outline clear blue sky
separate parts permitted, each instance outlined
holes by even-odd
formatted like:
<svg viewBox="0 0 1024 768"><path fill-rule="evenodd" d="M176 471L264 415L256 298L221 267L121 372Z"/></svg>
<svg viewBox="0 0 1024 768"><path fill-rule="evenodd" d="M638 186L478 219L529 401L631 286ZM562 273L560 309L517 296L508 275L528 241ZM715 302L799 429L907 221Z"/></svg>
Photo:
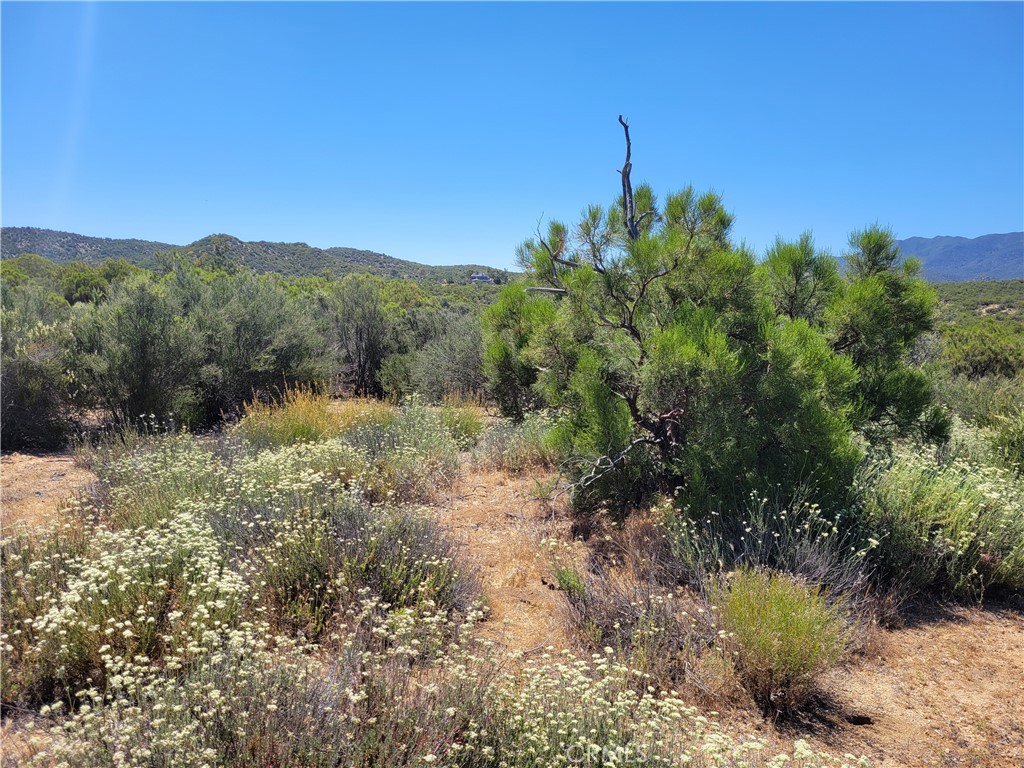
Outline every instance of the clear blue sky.
<svg viewBox="0 0 1024 768"><path fill-rule="evenodd" d="M247 239L361 247L427 263L512 265L514 248L545 217L572 221L586 204L614 199L624 150L616 114L630 118L635 181L649 180L661 194L689 184L718 191L736 217L735 235L761 251L775 238L812 229L819 244L841 252L850 230L876 221L893 226L898 236L977 235L1024 229L1024 4L458 4L208 3L72 4L2 3L2 217L4 226L37 226L106 237L135 237L184 244L217 231Z"/></svg>

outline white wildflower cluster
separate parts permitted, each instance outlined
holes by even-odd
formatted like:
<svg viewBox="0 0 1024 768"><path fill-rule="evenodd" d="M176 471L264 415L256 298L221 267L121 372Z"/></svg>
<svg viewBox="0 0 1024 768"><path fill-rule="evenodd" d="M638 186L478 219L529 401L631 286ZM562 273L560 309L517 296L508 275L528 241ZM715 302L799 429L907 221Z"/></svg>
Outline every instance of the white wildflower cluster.
<svg viewBox="0 0 1024 768"><path fill-rule="evenodd" d="M565 651L557 659L546 653L538 660L525 663L517 675L504 679L495 692L495 742L499 747L494 765L509 768L541 765L748 766L865 766L868 761L850 756L842 759L814 752L803 741L797 744L793 755L770 753L763 739L737 739L723 732L717 724L669 692L645 684L646 678L617 660L611 647L589 659L580 659Z"/></svg>
<svg viewBox="0 0 1024 768"><path fill-rule="evenodd" d="M867 510L888 535L881 542L883 554L898 563L903 559L920 574L919 579L936 579L956 593L974 594L996 583L1015 589L1024 588L1024 487L1018 478L1006 470L960 458L937 464L931 457L919 451L906 450L900 452L894 461L872 467L872 503Z"/></svg>
<svg viewBox="0 0 1024 768"><path fill-rule="evenodd" d="M369 764L519 766L596 764L741 765L766 751L760 741L735 741L669 693L644 687L648 680L606 653L587 660L566 657L510 662L472 634L483 614L441 534L410 508L369 504L365 497L393 491L403 503L432 493L456 464L435 423L412 403L383 436L360 424L341 437L255 452L205 449L191 437L162 437L99 468L104 484L93 502L81 501L61 527L42 537L19 536L3 542L4 699L34 707L53 724L33 763L40 766L327 766ZM807 766L841 764L799 746L793 762Z"/></svg>
<svg viewBox="0 0 1024 768"><path fill-rule="evenodd" d="M361 764L371 755L405 756L407 763L451 752L452 740L468 719L464 708L475 697L478 709L486 692L485 663L472 653L472 642L453 646L428 672L415 657L425 627L411 628L408 615L391 616L381 613L379 601L369 597L352 612L358 622L338 637L337 653L315 655L316 650L273 635L268 624L240 623L237 627L208 632L194 644L198 647L185 666L121 665L102 693L94 688L81 692L76 712L52 728L49 747L35 757L35 765L94 766L185 766L242 764L310 766ZM440 647L451 632L449 616L435 621L432 644ZM460 629L465 637L480 614L466 616Z"/></svg>
<svg viewBox="0 0 1024 768"><path fill-rule="evenodd" d="M30 614L21 618L19 664L29 668L39 686L63 687L72 692L90 679L97 684L138 660L147 668L149 659L164 656L170 651L192 651L194 642L207 631L234 623L242 604L249 599L250 589L239 574L224 566L217 542L207 522L183 512L155 528L118 531L96 528L87 551L64 562L63 578L51 590L35 596ZM30 570L47 567L42 560L29 565ZM5 630L5 645L10 638Z"/></svg>

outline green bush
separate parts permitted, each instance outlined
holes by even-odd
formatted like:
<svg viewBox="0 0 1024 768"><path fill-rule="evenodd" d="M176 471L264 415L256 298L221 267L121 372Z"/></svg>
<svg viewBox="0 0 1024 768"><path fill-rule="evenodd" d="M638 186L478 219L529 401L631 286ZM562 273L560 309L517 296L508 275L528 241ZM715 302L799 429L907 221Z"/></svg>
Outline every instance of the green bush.
<svg viewBox="0 0 1024 768"><path fill-rule="evenodd" d="M933 408L929 379L906 361L917 337L931 328L936 299L913 260L902 261L893 232L875 225L851 234L845 274L831 255L816 248L809 234L792 243L777 241L763 262L729 237L733 219L718 195L686 188L659 201L646 183L632 190L626 168L622 198L610 207L589 206L574 227L555 222L521 245L516 255L531 286L510 285L485 314L485 364L490 390L505 414L518 419L538 400L558 413L555 441L577 490L574 500L582 511L608 507L620 515L645 504L657 490L683 488L682 502L696 509L736 503L749 492L780 488L787 494L812 481L819 503L842 501L861 456L857 433L874 443L917 432L941 440L946 423Z"/></svg>
<svg viewBox="0 0 1024 768"><path fill-rule="evenodd" d="M1024 324L992 317L981 317L955 323L943 329L943 357L954 374L976 379L988 376L1012 377L1024 370Z"/></svg>
<svg viewBox="0 0 1024 768"><path fill-rule="evenodd" d="M428 402L437 403L449 397L466 398L482 393L484 385L483 364L483 345L480 319L475 313L459 318L450 318L445 330L421 349L414 352L411 364L410 377L410 388L424 397Z"/></svg>
<svg viewBox="0 0 1024 768"><path fill-rule="evenodd" d="M194 383L204 423L214 422L224 414L237 414L245 403L257 398L273 398L290 389L315 387L328 380L331 372L330 357L324 354L324 331L319 327L318 308L313 297L289 290L278 275L256 275L246 272L230 275L219 273L211 280L194 270L178 266L167 287L194 324L203 347L203 359Z"/></svg>
<svg viewBox="0 0 1024 768"><path fill-rule="evenodd" d="M0 310L0 323L3 327L2 358L0 365L0 428L4 450L42 450L62 447L75 424L76 410L72 402L76 384L69 353L71 335L66 322L28 324L30 320L21 311Z"/></svg>
<svg viewBox="0 0 1024 768"><path fill-rule="evenodd" d="M817 587L809 587L787 575L743 567L710 587L709 597L717 612L718 621L723 632L722 645L734 658L740 680L764 711L779 713L798 711L814 692L817 677L834 666L844 657L849 643L850 631L842 603L830 601L828 594Z"/></svg>
<svg viewBox="0 0 1024 768"><path fill-rule="evenodd" d="M498 405L502 415L517 421L522 420L526 413L537 406L539 399L533 387L537 380L537 371L525 354L532 335L540 326L554 319L555 308L547 299L529 294L522 285L511 284L503 288L494 304L483 315L484 333L484 351L483 362L488 391Z"/></svg>
<svg viewBox="0 0 1024 768"><path fill-rule="evenodd" d="M879 543L869 557L879 581L898 587L906 596L926 592L978 598L988 589L999 588L1018 591L1024 588L1024 492L1019 481L1006 471L958 458L939 464L919 447L908 447L892 458L867 465L858 484L864 525Z"/></svg>
<svg viewBox="0 0 1024 768"><path fill-rule="evenodd" d="M194 322L163 286L145 277L136 277L115 286L107 303L87 306L84 312L77 314L73 327L76 343L83 357L79 375L90 392L118 421L131 422L148 415L162 419L174 414L184 424L202 421L200 397L194 380L203 362L203 342Z"/></svg>

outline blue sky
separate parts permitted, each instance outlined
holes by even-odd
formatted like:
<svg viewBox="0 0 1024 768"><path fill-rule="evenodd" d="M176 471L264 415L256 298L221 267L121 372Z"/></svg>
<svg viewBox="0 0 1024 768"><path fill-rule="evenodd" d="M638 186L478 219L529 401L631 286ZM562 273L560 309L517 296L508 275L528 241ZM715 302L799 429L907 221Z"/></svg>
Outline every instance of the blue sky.
<svg viewBox="0 0 1024 768"><path fill-rule="evenodd" d="M2 3L2 218L4 226L36 226L110 237L132 237L184 244L217 231L247 239L359 247L425 263L512 265L514 248L544 217L572 221L587 203L613 201L624 152L618 113L632 123L634 181L648 180L662 194L689 184L718 191L736 218L734 235L761 251L778 235L793 237L810 228L820 244L840 253L850 230L876 221L893 226L898 236L975 235L1024 229L1024 3L788 4L660 4Z"/></svg>

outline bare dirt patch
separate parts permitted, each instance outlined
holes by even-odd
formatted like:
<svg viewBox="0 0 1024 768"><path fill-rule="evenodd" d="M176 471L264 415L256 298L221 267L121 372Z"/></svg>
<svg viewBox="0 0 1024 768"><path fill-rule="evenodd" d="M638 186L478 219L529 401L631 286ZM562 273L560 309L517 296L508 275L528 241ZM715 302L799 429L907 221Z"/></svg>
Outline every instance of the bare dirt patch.
<svg viewBox="0 0 1024 768"><path fill-rule="evenodd" d="M63 501L96 479L94 474L76 465L71 454L35 455L12 453L0 457L0 507L4 528L21 524L31 527L35 527L50 521Z"/></svg>
<svg viewBox="0 0 1024 768"><path fill-rule="evenodd" d="M467 560L477 569L489 610L489 620L480 627L483 636L513 651L534 651L550 645L560 649L572 646L561 611L562 597L551 585L551 559L542 541L546 538L568 539L568 525L563 516L552 521L548 505L535 499L535 480L528 475L510 476L500 472L474 470L467 466L465 474L454 487L448 504L436 510L439 522L464 546Z"/></svg>
<svg viewBox="0 0 1024 768"><path fill-rule="evenodd" d="M827 696L798 722L769 723L750 707L723 708L721 721L728 732L757 735L779 750L790 747L795 739L806 739L814 748L837 754L865 755L876 768L1022 768L1024 760L1024 615L1010 611L961 607L950 609L926 609L913 618L912 626L883 633L873 657L856 659L823 680Z"/></svg>
<svg viewBox="0 0 1024 768"><path fill-rule="evenodd" d="M880 766L930 766L1024 767L1024 617L1019 612L958 607L947 611L931 609L911 618L914 625L888 633L879 655L841 672L831 683L845 712L867 716L872 722L861 726L847 726L827 740L853 752L864 753Z"/></svg>
<svg viewBox="0 0 1024 768"><path fill-rule="evenodd" d="M993 314L1004 314L1011 315L1016 314L1017 310L1016 308L1003 305L998 303L979 306L977 309L978 314L982 316L987 316Z"/></svg>

